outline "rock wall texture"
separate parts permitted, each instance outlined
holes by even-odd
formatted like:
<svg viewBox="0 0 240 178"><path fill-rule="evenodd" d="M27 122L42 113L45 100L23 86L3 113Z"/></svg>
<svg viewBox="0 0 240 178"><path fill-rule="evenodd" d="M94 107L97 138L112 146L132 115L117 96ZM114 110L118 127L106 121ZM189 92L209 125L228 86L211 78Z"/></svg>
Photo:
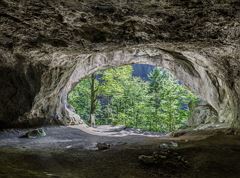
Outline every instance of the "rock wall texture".
<svg viewBox="0 0 240 178"><path fill-rule="evenodd" d="M184 80L187 85L209 103L216 112L219 121L228 123L235 127L240 127L240 0L130 0L57 0L53 1L47 0L0 0L0 123L1 127L28 126L47 124L72 124L81 123L81 119L72 110L67 101L67 94L80 79L99 69L131 63L139 63L156 64L169 69L180 79Z"/></svg>
<svg viewBox="0 0 240 178"><path fill-rule="evenodd" d="M218 124L219 122L218 118L218 114L214 108L206 102L202 100L195 106L193 106L191 116L188 120L187 125L191 127L196 127L205 124Z"/></svg>

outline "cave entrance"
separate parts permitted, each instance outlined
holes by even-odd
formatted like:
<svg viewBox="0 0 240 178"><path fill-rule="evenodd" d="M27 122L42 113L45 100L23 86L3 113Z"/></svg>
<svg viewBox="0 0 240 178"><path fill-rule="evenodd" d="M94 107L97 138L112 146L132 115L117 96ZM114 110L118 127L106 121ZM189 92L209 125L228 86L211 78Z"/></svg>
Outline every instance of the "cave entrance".
<svg viewBox="0 0 240 178"><path fill-rule="evenodd" d="M57 94L57 98L53 101L51 113L47 112L50 116L54 115L54 120L65 125L74 125L78 124L83 129L90 133L96 134L87 128L82 119L74 110L68 102L68 96L78 83L82 80L98 71L120 66L136 64L142 64L155 65L168 70L179 80L184 83L185 86L195 93L202 99L199 106L197 106L197 112L193 113L195 117L190 121L192 125L197 126L201 124L206 125L208 122L212 128L211 124L227 124L231 123L233 116L232 107L234 103L228 102L229 95L221 95L226 93L224 87L220 90L216 85L220 84L221 80L210 73L200 61L204 62L202 56L192 56L192 53L177 52L155 48L127 48L118 50L102 52L97 52L93 54L87 54L76 56L72 61L72 65L69 71L60 84L60 86L56 89L55 94Z"/></svg>
<svg viewBox="0 0 240 178"><path fill-rule="evenodd" d="M169 70L152 65L146 64L132 64L118 67L111 67L107 69L97 71L88 76L84 77L72 90L68 96L68 103L73 107L75 111L83 120L87 124L92 127L103 128L109 126L115 126L130 129L138 129L138 131L147 131L164 133L184 128L189 125L189 119L194 114L194 110L198 104L200 100L196 94L184 85L184 82L175 78L174 76Z"/></svg>

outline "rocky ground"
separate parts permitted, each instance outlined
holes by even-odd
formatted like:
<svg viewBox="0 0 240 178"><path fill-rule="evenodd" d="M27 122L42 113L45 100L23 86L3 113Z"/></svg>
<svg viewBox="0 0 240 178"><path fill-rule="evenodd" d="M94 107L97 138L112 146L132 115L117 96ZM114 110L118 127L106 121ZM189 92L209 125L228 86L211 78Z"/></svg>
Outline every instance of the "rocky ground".
<svg viewBox="0 0 240 178"><path fill-rule="evenodd" d="M28 130L9 130L1 131L0 136L0 178L11 177L20 177L44 177L103 178L139 178L180 177L200 177L235 178L240 177L238 169L240 165L240 137L234 130L224 129L210 129L198 131L193 131L183 132L176 137L156 135L145 135L131 132L127 135L128 131L124 131L119 128L104 128L90 130L94 135L81 131L79 127L49 127L44 129L47 136L35 139L17 138Z"/></svg>

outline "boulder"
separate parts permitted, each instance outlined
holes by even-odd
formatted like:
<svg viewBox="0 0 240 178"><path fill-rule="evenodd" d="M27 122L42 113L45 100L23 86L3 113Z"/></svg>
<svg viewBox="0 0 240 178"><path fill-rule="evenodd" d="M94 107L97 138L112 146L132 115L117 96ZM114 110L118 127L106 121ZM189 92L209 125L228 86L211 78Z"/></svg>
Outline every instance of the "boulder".
<svg viewBox="0 0 240 178"><path fill-rule="evenodd" d="M106 143L97 143L96 147L97 147L98 150L105 150L110 149L111 145Z"/></svg>
<svg viewBox="0 0 240 178"><path fill-rule="evenodd" d="M38 129L36 129L29 131L22 136L19 137L22 138L32 138L30 139L34 138L37 138L46 136L46 134L44 130L45 129L40 128Z"/></svg>

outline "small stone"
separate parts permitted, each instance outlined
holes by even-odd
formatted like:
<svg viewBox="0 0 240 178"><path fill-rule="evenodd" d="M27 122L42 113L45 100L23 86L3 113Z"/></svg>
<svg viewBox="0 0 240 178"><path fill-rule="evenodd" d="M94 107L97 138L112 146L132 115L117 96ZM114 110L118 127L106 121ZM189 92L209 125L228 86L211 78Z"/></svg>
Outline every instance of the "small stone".
<svg viewBox="0 0 240 178"><path fill-rule="evenodd" d="M155 164L156 162L155 158L152 156L140 155L138 158L142 163L147 164Z"/></svg>
<svg viewBox="0 0 240 178"><path fill-rule="evenodd" d="M168 149L168 145L166 143L162 143L162 145L161 143L159 147L163 149Z"/></svg>
<svg viewBox="0 0 240 178"><path fill-rule="evenodd" d="M160 155L159 154L159 158L162 159L166 159L167 157L168 156Z"/></svg>
<svg viewBox="0 0 240 178"><path fill-rule="evenodd" d="M178 143L174 142L169 142L171 143L164 143L160 144L159 148L160 147L162 149L172 149L178 147Z"/></svg>
<svg viewBox="0 0 240 178"><path fill-rule="evenodd" d="M157 152L153 152L153 156L156 157L160 156L159 155Z"/></svg>
<svg viewBox="0 0 240 178"><path fill-rule="evenodd" d="M19 137L22 138L35 138L42 137L46 136L46 135L45 131L41 128L37 129L35 129L28 132L21 136Z"/></svg>
<svg viewBox="0 0 240 178"><path fill-rule="evenodd" d="M110 149L110 144L104 143L97 143L96 148L97 146L98 150L105 150Z"/></svg>
<svg viewBox="0 0 240 178"><path fill-rule="evenodd" d="M171 135L173 137L179 137L184 135L188 132L183 130L182 131L172 132Z"/></svg>
<svg viewBox="0 0 240 178"><path fill-rule="evenodd" d="M169 142L171 143L171 147L175 148L178 147L178 143L174 142Z"/></svg>

